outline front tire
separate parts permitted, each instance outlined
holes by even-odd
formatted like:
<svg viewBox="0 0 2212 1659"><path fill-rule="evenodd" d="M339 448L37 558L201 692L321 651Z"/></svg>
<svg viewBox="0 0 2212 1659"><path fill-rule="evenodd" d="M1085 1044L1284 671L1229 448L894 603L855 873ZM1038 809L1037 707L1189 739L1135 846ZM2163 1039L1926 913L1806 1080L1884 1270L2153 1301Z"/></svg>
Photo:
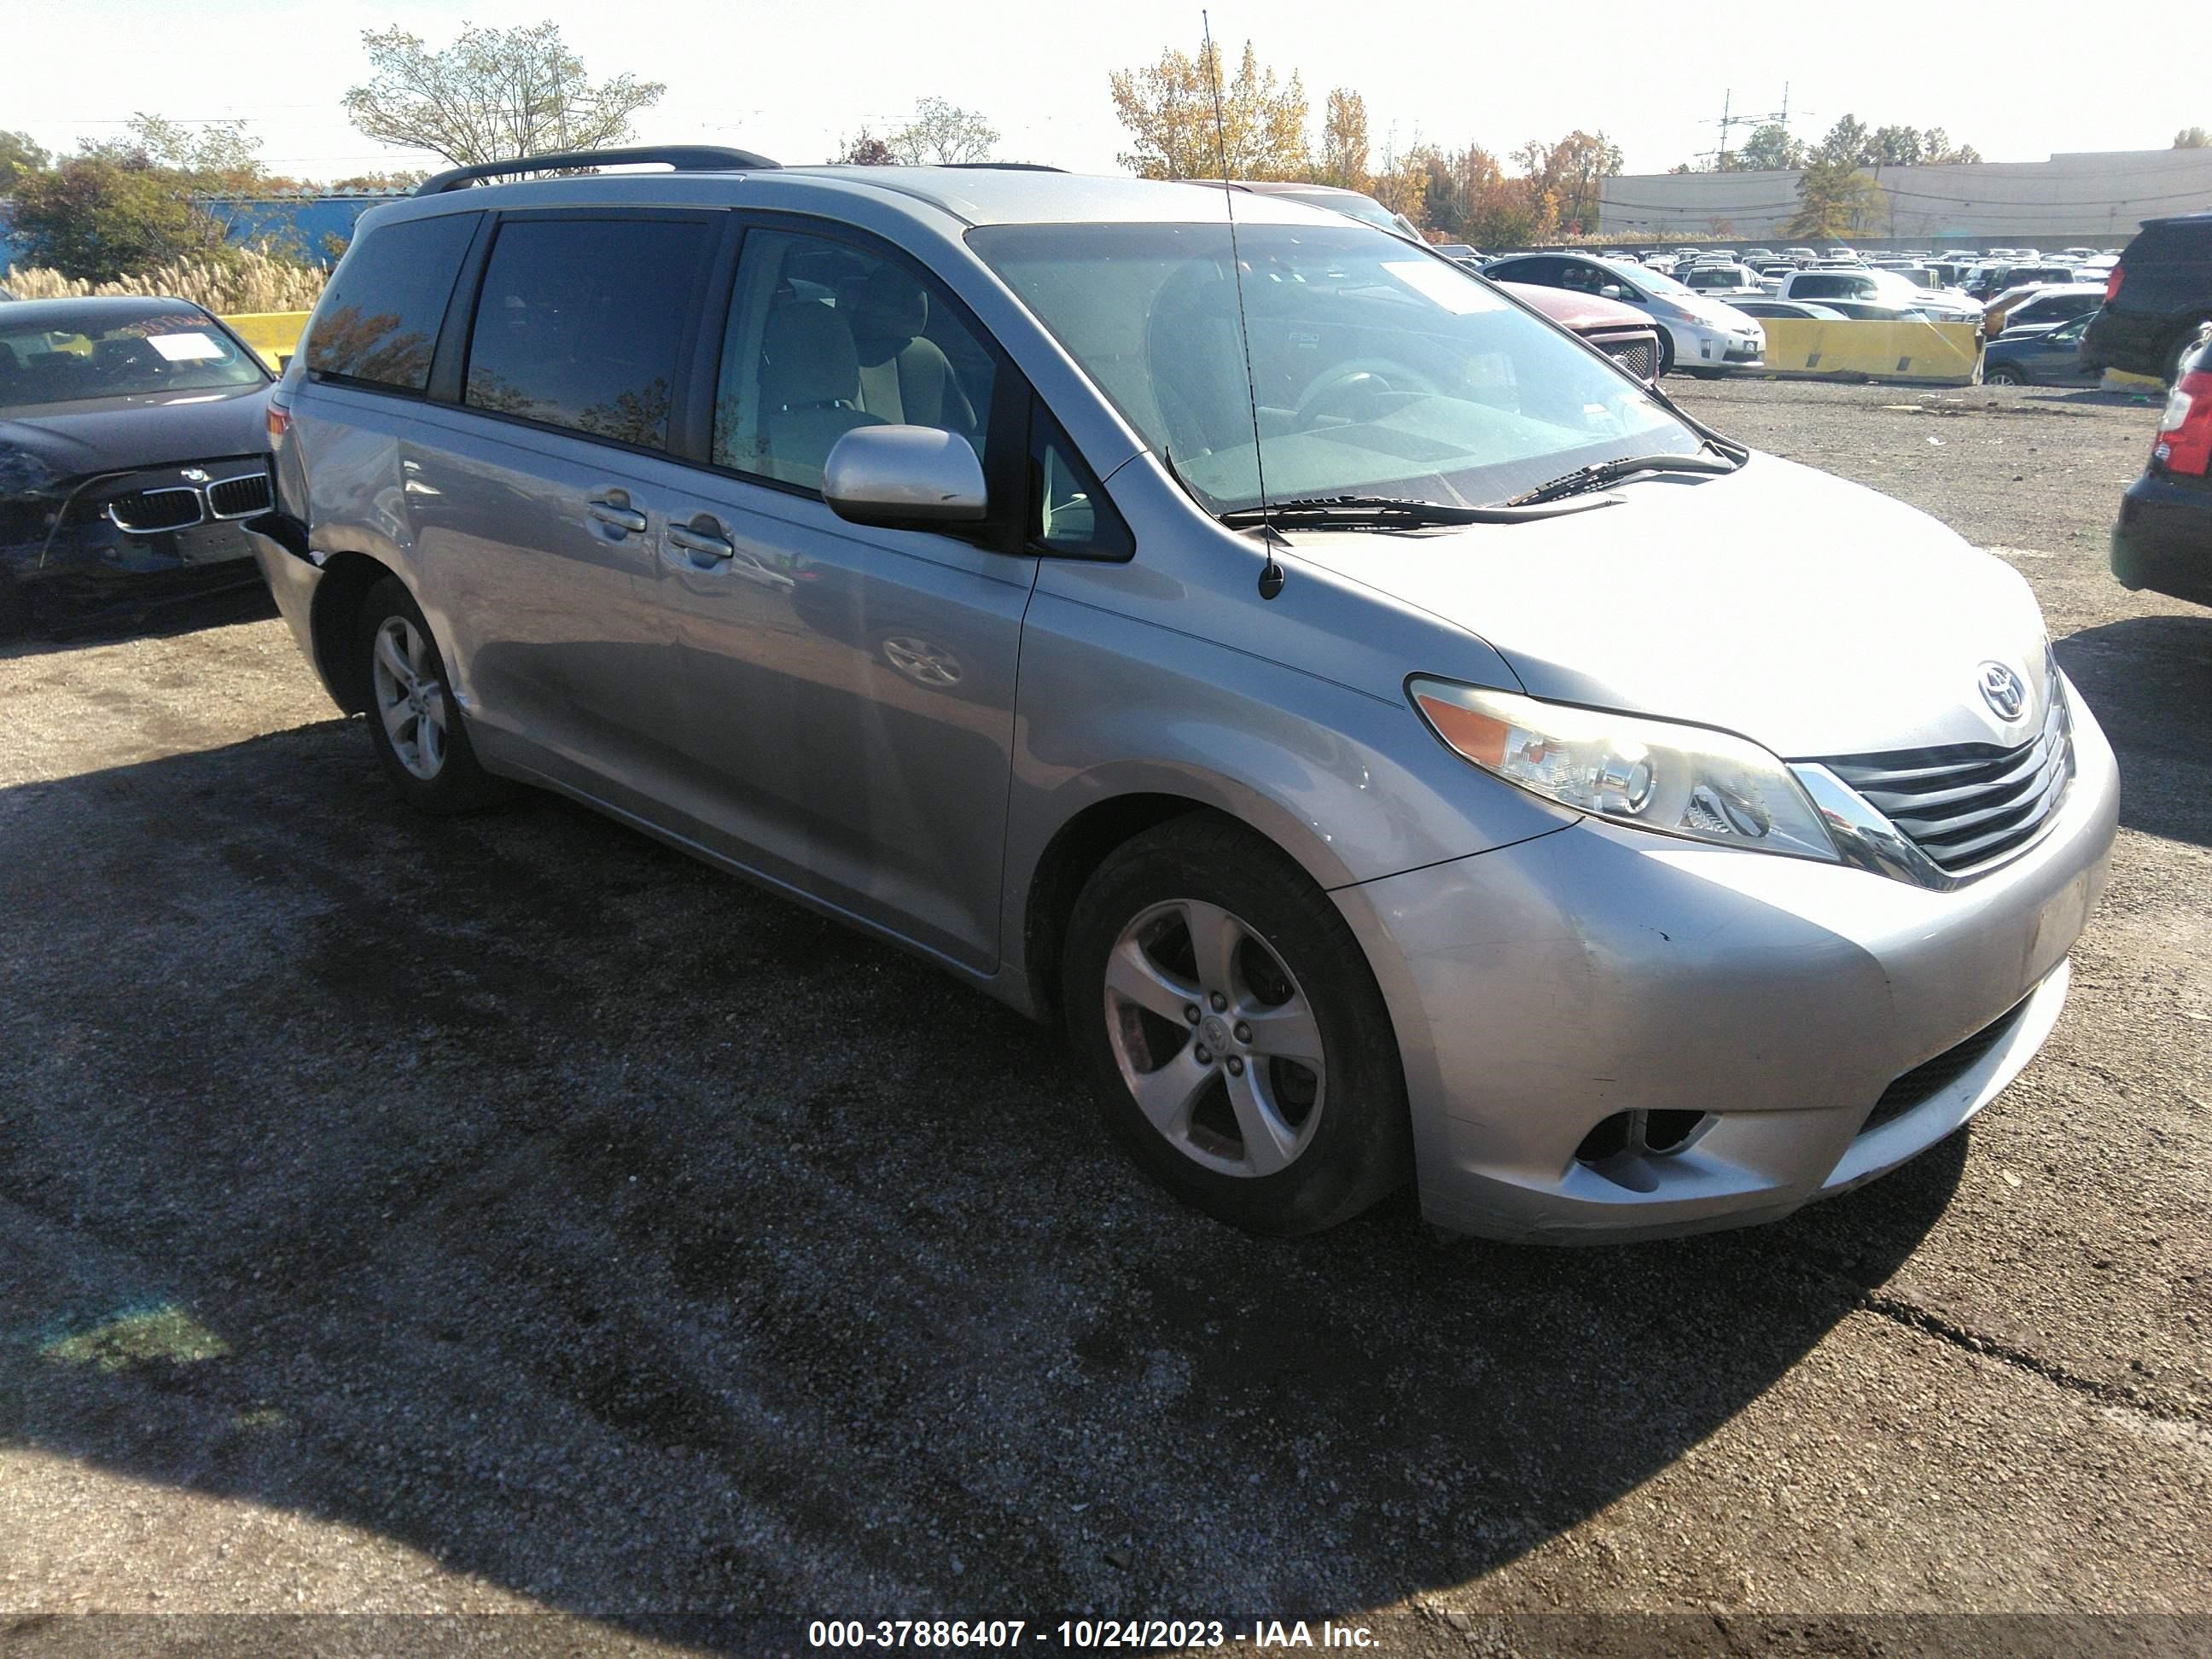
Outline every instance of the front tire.
<svg viewBox="0 0 2212 1659"><path fill-rule="evenodd" d="M458 704L450 695L447 671L427 621L408 589L398 578L387 576L375 584L363 600L356 638L369 691L368 726L372 744L386 775L409 803L428 814L444 816L477 810L505 798L508 787L483 770L475 756Z"/></svg>
<svg viewBox="0 0 2212 1659"><path fill-rule="evenodd" d="M2012 365L2001 365L1985 370L1984 378L1984 385L2028 385L2027 378L2022 371Z"/></svg>
<svg viewBox="0 0 2212 1659"><path fill-rule="evenodd" d="M1062 961L1064 1019L1108 1126L1159 1183L1194 1208L1251 1231L1285 1237L1316 1231L1352 1218L1401 1184L1410 1169L1410 1135L1400 1054L1386 1006L1355 937L1331 901L1297 866L1263 838L1230 821L1194 816L1166 823L1123 845L1097 870L1075 902Z"/></svg>

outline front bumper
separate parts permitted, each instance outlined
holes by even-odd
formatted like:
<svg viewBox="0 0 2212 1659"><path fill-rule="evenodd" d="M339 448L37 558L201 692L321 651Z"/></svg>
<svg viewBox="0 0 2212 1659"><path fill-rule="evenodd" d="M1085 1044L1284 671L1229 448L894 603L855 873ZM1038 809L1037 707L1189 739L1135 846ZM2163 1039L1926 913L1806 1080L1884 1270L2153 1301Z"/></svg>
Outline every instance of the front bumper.
<svg viewBox="0 0 2212 1659"><path fill-rule="evenodd" d="M2202 605L2212 605L2212 480L2146 471L2126 490L2111 540L2111 568L2120 585L2132 590L2148 589Z"/></svg>
<svg viewBox="0 0 2212 1659"><path fill-rule="evenodd" d="M1739 334L1729 330L1696 325L1671 325L1677 365L1683 368L1762 369L1765 339L1763 331L1755 337Z"/></svg>
<svg viewBox="0 0 2212 1659"><path fill-rule="evenodd" d="M1514 1240L1601 1242L1699 1231L1772 1218L1883 1173L1955 1130L2008 1084L2047 1036L2065 996L2069 953L2101 892L2117 821L2118 775L2110 745L2078 696L2073 700L2076 776L2046 833L2009 863L1945 893L1841 866L1677 841L1589 820L1514 846L1339 890L1334 895L1376 965L1404 1053L1424 1216L1448 1229ZM1576 1152L1600 1123L1625 1110L1701 1114L1700 1127L1675 1152L1592 1165ZM1929 1066L1929 1091L1869 1125L1891 1083L1947 1054L1968 1055L1963 1068Z"/></svg>

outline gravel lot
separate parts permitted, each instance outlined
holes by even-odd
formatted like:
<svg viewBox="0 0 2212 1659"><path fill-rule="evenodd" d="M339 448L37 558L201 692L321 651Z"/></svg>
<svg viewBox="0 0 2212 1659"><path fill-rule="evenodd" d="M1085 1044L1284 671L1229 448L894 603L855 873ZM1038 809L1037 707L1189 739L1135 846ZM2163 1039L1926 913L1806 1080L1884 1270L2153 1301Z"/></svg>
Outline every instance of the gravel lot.
<svg viewBox="0 0 2212 1659"><path fill-rule="evenodd" d="M1565 1253L1432 1242L1402 1201L1318 1241L1255 1242L1176 1208L1107 1144L1051 1036L902 957L551 799L447 823L409 816L267 616L122 640L0 651L0 1647L88 1651L88 1626L41 1613L555 1611L507 1633L577 1648L713 1638L649 1613L1358 1616L1389 1609L1405 1650L1468 1651L1453 1615L1644 1610L1701 1614L1667 1639L1826 1653L1824 1616L1874 1612L2207 1612L2212 1542L2212 613L2118 589L2104 568L2106 527L2154 424L2142 402L2094 393L1680 382L1683 399L1729 432L1907 498L2015 564L2039 590L2062 659L2118 745L2127 786L2112 890L2077 953L2074 997L2047 1050L1973 1127L1885 1182L1770 1228L1667 1244ZM2184 1650L2212 1626L2137 1626L2128 1651Z"/></svg>

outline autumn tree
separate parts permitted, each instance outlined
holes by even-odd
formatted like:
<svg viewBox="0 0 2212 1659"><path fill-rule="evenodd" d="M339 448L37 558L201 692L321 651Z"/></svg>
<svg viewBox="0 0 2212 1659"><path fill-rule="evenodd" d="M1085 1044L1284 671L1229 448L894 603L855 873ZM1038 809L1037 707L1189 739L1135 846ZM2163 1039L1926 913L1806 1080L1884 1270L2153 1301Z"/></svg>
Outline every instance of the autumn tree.
<svg viewBox="0 0 2212 1659"><path fill-rule="evenodd" d="M983 117L939 97L920 99L914 120L889 135L884 143L898 161L908 165L945 165L987 161L1001 136Z"/></svg>
<svg viewBox="0 0 2212 1659"><path fill-rule="evenodd" d="M1797 185L1801 207L1786 228L1787 235L1814 239L1836 239L1856 233L1881 215L1886 206L1886 197L1879 185L1852 161L1823 154L1805 168Z"/></svg>
<svg viewBox="0 0 2212 1659"><path fill-rule="evenodd" d="M830 158L830 165L900 165L901 158L888 143L864 126L857 137L841 141L839 151Z"/></svg>
<svg viewBox="0 0 2212 1659"><path fill-rule="evenodd" d="M1808 146L1790 137L1784 126L1771 123L1756 127L1736 155L1736 166L1744 170L1793 170L1803 167L1809 157Z"/></svg>
<svg viewBox="0 0 2212 1659"><path fill-rule="evenodd" d="M52 156L27 133L19 131L0 131L0 197L9 193L21 178L44 171L52 164Z"/></svg>
<svg viewBox="0 0 2212 1659"><path fill-rule="evenodd" d="M1577 129L1553 144L1532 140L1515 151L1514 159L1529 185L1526 195L1528 204L1546 197L1553 201L1556 222L1578 233L1597 224L1603 179L1623 170L1623 152L1601 132L1592 134Z"/></svg>
<svg viewBox="0 0 2212 1659"><path fill-rule="evenodd" d="M629 137L632 116L659 100L665 85L623 74L593 84L581 61L564 45L558 25L550 21L507 30L465 25L451 45L434 52L419 37L397 27L362 36L373 70L372 79L345 92L342 103L356 128L378 142L431 151L464 166L556 152L605 149Z"/></svg>
<svg viewBox="0 0 2212 1659"><path fill-rule="evenodd" d="M1817 161L1854 167L1875 163L1872 131L1849 112L1838 119L1815 149Z"/></svg>
<svg viewBox="0 0 2212 1659"><path fill-rule="evenodd" d="M1249 40L1235 77L1223 78L1218 47L1202 44L1195 58L1170 48L1155 64L1110 73L1109 87L1116 116L1130 133L1133 146L1117 158L1121 165L1146 179L1218 178L1224 168L1231 179L1291 179L1308 178L1307 101L1298 76L1280 85L1273 69L1263 70ZM1216 119L1217 88L1219 102L1218 131Z"/></svg>
<svg viewBox="0 0 2212 1659"><path fill-rule="evenodd" d="M67 276L102 282L181 258L221 255L225 246L224 228L193 200L188 181L173 172L100 154L85 154L16 179L9 205L9 231L21 264L56 268Z"/></svg>
<svg viewBox="0 0 2212 1659"><path fill-rule="evenodd" d="M1975 148L1970 145L1952 145L1943 128L1931 126L1922 134L1922 165L1950 165L1978 164L1984 159Z"/></svg>
<svg viewBox="0 0 2212 1659"><path fill-rule="evenodd" d="M2172 148L2178 149L2212 149L2212 133L2201 125L2192 125L2181 130L2176 134Z"/></svg>
<svg viewBox="0 0 2212 1659"><path fill-rule="evenodd" d="M1872 158L1877 164L1889 166L1910 166L1920 164L1924 159L1923 136L1918 129L1907 125L1891 125L1876 128L1870 139Z"/></svg>
<svg viewBox="0 0 2212 1659"><path fill-rule="evenodd" d="M1320 181L1340 188L1371 193L1376 182L1369 170L1370 146L1367 114L1363 95L1341 87L1330 92L1326 103Z"/></svg>

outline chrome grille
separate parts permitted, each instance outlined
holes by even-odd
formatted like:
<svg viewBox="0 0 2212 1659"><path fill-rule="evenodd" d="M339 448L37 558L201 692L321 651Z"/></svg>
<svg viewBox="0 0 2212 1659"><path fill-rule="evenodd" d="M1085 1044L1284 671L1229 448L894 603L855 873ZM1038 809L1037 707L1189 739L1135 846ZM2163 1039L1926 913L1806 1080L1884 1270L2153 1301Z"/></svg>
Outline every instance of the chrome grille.
<svg viewBox="0 0 2212 1659"><path fill-rule="evenodd" d="M204 503L200 491L189 486L128 491L111 498L106 510L117 526L129 533L153 534L198 525L204 515Z"/></svg>
<svg viewBox="0 0 2212 1659"><path fill-rule="evenodd" d="M1657 365L1657 351L1656 340L1646 338L1609 343L1604 348L1607 354L1626 371L1639 379L1647 380L1654 377Z"/></svg>
<svg viewBox="0 0 2212 1659"><path fill-rule="evenodd" d="M2050 673L2051 700L2042 728L2031 740L2012 748L1972 744L1829 759L1822 763L1860 795L1947 874L1959 875L1996 859L2033 840L2057 806L2074 774L2070 727L2062 683L2055 671Z"/></svg>
<svg viewBox="0 0 2212 1659"><path fill-rule="evenodd" d="M273 502L267 473L257 472L215 481L207 486L206 494L212 515L219 519L236 519L268 511Z"/></svg>

